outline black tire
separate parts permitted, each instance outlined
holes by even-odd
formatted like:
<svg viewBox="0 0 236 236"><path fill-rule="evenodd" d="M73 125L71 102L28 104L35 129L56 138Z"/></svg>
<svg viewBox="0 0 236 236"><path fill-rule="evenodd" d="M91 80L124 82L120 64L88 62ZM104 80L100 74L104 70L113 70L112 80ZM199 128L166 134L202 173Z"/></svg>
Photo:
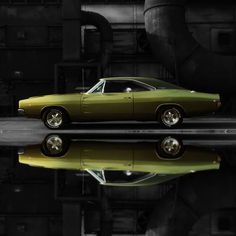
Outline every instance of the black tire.
<svg viewBox="0 0 236 236"><path fill-rule="evenodd" d="M182 140L179 139L174 137L173 137L170 136L163 139L159 142L157 144L157 152L158 156L162 159L173 160L179 159L183 154L185 150Z"/></svg>
<svg viewBox="0 0 236 236"><path fill-rule="evenodd" d="M169 128L174 128L178 127L182 124L183 120L184 113L183 112L181 108L177 106L162 106L157 112L157 117L158 121L162 127ZM171 117L172 115L172 119Z"/></svg>
<svg viewBox="0 0 236 236"><path fill-rule="evenodd" d="M46 127L50 129L57 130L55 129L60 129L66 126L67 125L69 120L68 115L63 109L55 107L51 107L53 108L48 108L44 111L42 115L42 119ZM58 113L60 121L59 119L58 122L50 122L50 118L52 118L53 114L57 115Z"/></svg>
<svg viewBox="0 0 236 236"><path fill-rule="evenodd" d="M48 135L44 140L41 145L41 150L44 155L50 157L60 157L64 156L67 152L69 148L70 144L70 141L66 138L65 137L60 135L56 135L52 134L53 135ZM52 143L50 145L50 142L54 142L58 142L58 149L54 148L56 147L52 145Z"/></svg>

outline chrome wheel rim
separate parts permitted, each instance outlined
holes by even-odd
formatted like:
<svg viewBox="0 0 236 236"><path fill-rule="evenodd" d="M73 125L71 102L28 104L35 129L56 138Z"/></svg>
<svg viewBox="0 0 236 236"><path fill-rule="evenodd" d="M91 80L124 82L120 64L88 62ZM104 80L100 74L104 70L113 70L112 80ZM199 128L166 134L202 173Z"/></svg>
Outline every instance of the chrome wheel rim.
<svg viewBox="0 0 236 236"><path fill-rule="evenodd" d="M163 151L167 154L171 156L175 156L178 155L181 149L181 145L179 141L177 139L170 137L165 138L162 142L161 147Z"/></svg>
<svg viewBox="0 0 236 236"><path fill-rule="evenodd" d="M172 109L168 109L164 111L161 117L163 122L165 125L170 127L171 126L175 125L180 121L181 115L179 111L175 108L170 108Z"/></svg>
<svg viewBox="0 0 236 236"><path fill-rule="evenodd" d="M46 141L46 146L47 150L51 153L49 154L55 155L60 154L62 152L63 148L63 142L61 138L59 136L55 135L56 136L50 136Z"/></svg>
<svg viewBox="0 0 236 236"><path fill-rule="evenodd" d="M53 128L57 128L60 127L63 121L63 115L61 111L60 110L52 109L47 115L46 119L47 123L49 126L49 127Z"/></svg>

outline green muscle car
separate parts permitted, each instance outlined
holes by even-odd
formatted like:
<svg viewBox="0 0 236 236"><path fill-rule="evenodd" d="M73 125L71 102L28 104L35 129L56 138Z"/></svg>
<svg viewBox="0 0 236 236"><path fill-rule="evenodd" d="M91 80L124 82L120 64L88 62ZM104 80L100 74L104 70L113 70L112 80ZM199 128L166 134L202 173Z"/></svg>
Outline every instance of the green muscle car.
<svg viewBox="0 0 236 236"><path fill-rule="evenodd" d="M46 126L51 129L58 129L64 126L70 122L95 121L124 121L128 120L145 121L159 121L163 127L176 127L182 123L183 117L187 117L214 112L221 106L219 94L210 94L191 91L163 81L153 78L131 77L115 77L100 79L100 81L86 93L76 93L59 95L59 94L34 97L19 101L19 107L18 112L32 118L41 118Z"/></svg>
<svg viewBox="0 0 236 236"><path fill-rule="evenodd" d="M49 135L41 145L37 145L29 146L19 151L19 163L26 164L35 167L40 167L52 169L77 170L87 171L103 185L116 186L144 186L162 183L186 174L198 171L211 170L217 170L220 166L220 156L213 150L200 147L188 146L184 146L180 139L173 137L166 137L158 141L146 142L142 141L138 142L124 141L105 141L69 140L59 135Z"/></svg>

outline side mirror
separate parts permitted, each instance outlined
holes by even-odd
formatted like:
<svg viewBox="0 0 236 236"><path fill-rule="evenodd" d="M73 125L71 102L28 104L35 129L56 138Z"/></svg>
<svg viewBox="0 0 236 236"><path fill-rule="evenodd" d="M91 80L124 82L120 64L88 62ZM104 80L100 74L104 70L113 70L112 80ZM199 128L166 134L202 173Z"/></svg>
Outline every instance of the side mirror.
<svg viewBox="0 0 236 236"><path fill-rule="evenodd" d="M128 88L125 89L125 92L129 93L132 92L132 89L128 87Z"/></svg>

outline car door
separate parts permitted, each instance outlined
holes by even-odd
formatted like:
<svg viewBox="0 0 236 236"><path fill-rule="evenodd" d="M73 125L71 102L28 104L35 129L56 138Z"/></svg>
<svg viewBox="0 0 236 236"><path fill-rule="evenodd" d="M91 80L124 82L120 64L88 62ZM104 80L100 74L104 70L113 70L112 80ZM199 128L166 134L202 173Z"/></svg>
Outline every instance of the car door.
<svg viewBox="0 0 236 236"><path fill-rule="evenodd" d="M137 81L130 81L127 83L127 87L128 87L132 90L133 94L134 111L134 115L133 116L134 120L148 120L153 119L154 112L156 107L157 107L157 103L159 95L155 87L150 86L144 83Z"/></svg>
<svg viewBox="0 0 236 236"><path fill-rule="evenodd" d="M124 143L114 142L85 142L80 144L80 150L81 163L82 169L101 170L101 169L112 170L128 170L133 171L133 148L132 143L127 143L129 144Z"/></svg>
<svg viewBox="0 0 236 236"><path fill-rule="evenodd" d="M110 120L129 120L133 118L133 92L126 92L126 85L124 81L116 81L110 80L112 81L104 81L104 86L102 91L95 92L89 93L83 95L81 101L81 115L83 120L87 120L91 121L92 120L97 121L105 120L103 121Z"/></svg>

